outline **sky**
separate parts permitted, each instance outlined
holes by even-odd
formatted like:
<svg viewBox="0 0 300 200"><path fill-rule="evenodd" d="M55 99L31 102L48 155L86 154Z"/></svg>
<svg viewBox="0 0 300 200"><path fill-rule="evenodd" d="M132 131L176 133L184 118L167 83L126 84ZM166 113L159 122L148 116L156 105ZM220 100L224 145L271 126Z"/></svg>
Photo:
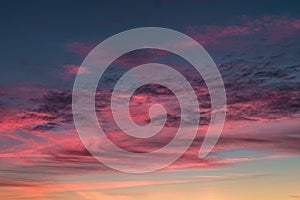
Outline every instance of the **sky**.
<svg viewBox="0 0 300 200"><path fill-rule="evenodd" d="M300 131L300 3L292 0L280 1L274 0L230 1L212 0L186 1L173 0L139 1L35 1L3 1L0 7L1 43L0 54L1 60L0 89L0 199L21 199L54 200L63 199L86 200L92 199L117 200L158 200L163 199L186 200L254 200L300 200ZM226 119L221 136L210 154L204 159L198 159L198 153L209 124L211 107L209 92L203 79L187 61L183 58L169 52L155 49L143 49L130 52L116 59L109 67L99 82L95 99L95 106L99 123L110 140L127 151L145 153L162 148L173 138L180 124L180 111L177 100L172 91L159 85L146 85L136 90L130 102L131 116L138 125L145 126L151 121L148 112L152 104L159 103L164 106L168 114L164 129L159 134L147 139L134 138L125 134L117 126L111 113L110 100L115 84L122 75L136 66L152 62L164 64L174 68L188 79L198 98L200 113L200 121L197 136L188 150L176 161L166 168L146 174L128 174L109 168L92 156L80 139L74 124L72 112L72 90L78 69L89 52L105 39L120 32L139 27L163 27L181 32L191 37L202 45L214 60L223 79L227 98L227 107ZM188 44L178 42L178 48L187 49ZM108 149L108 160L113 158ZM105 144L98 141L100 146L106 148ZM158 114L154 120L160 118ZM167 155L175 153L171 151Z"/></svg>

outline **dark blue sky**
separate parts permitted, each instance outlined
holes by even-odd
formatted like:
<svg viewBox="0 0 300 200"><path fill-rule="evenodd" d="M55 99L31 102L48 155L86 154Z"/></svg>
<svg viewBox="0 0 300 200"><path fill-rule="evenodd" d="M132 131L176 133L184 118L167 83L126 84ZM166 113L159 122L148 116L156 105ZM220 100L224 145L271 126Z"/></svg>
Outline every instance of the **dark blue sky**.
<svg viewBox="0 0 300 200"><path fill-rule="evenodd" d="M234 23L240 17L244 15L248 16L271 15L284 15L294 17L298 17L300 13L300 3L297 1L276 1L272 0L242 1L217 1L213 0L191 1L173 1L168 1L55 1L2 1L0 8L1 38L1 59L2 83L10 83L13 76L21 81L28 79L18 73L30 70L30 73L25 73L27 77L31 77L33 81L39 77L48 78L41 75L46 71L40 71L40 68L53 68L54 66L72 62L79 64L81 60L77 60L74 56L67 53L64 48L64 45L73 41L83 41L99 43L106 38L121 31L142 26L156 26L174 29L185 33L188 26L218 25Z"/></svg>

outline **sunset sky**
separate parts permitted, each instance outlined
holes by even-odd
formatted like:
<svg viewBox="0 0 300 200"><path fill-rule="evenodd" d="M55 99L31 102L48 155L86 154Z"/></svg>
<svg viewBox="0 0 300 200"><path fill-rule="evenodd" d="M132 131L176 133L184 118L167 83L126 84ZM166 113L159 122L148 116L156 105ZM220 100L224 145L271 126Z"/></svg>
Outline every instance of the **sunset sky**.
<svg viewBox="0 0 300 200"><path fill-rule="evenodd" d="M137 1L35 1L4 1L0 3L1 43L0 116L0 199L75 200L200 200L300 200L300 29L300 2L290 0L280 1L274 0L230 1L214 0L184 1L175 0ZM117 126L113 119L110 108L110 98L117 80L126 72L136 66L147 63L162 63L174 68L185 76L190 82L198 98L201 115L198 134L191 146L179 159L169 166L156 172L141 174L130 174L117 171L106 166L93 157L85 147L77 134L72 115L72 90L77 71L85 58L94 47L107 38L120 32L138 27L164 27L184 33L200 43L208 52L218 67L223 79L227 97L227 115L222 134L217 144L209 155L203 159L198 159L198 153L210 120L210 97L205 83L188 62L181 57L166 51L152 49L136 50L123 55L114 61L99 82L95 100L98 120L110 140L123 149L133 152L150 152L161 148L171 140L180 125L180 110L174 94L166 88L158 85L145 85L135 92L130 103L132 117L138 125L145 125L150 122L148 111L151 105L158 103L164 105L168 113L165 128L158 135L145 139L134 138L123 133ZM186 44L179 43L179 47L184 49Z"/></svg>

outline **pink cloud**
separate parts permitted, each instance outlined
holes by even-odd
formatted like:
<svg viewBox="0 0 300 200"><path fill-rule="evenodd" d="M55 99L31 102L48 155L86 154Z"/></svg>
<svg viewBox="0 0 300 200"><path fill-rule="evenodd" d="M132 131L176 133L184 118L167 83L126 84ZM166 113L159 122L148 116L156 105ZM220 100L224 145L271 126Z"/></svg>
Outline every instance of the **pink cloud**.
<svg viewBox="0 0 300 200"><path fill-rule="evenodd" d="M211 24L199 26L200 25L192 25L187 27L186 31L188 35L197 40L200 44L205 46L210 45L226 46L231 45L243 45L240 43L248 43L247 39L243 41L235 39L242 37L252 37L251 41L253 42L254 38L259 39L263 39L268 42L275 43L284 39L295 36L300 29L300 19L284 16L278 16L267 15L254 18L243 16L234 23L226 25L211 25ZM133 64L138 64L156 60L161 58L168 53L155 51L150 57L137 54L132 55L133 59L129 56L116 60L116 62L125 66L129 66ZM76 41L66 44L66 49L82 58L86 56L96 45L94 42L83 42ZM175 44L167 44L169 45L181 48L184 50L192 46L190 45L177 40Z"/></svg>
<svg viewBox="0 0 300 200"><path fill-rule="evenodd" d="M0 158L5 159L12 158L12 164L38 167L42 163L49 167L58 165L64 162L65 168L62 167L57 170L61 173L66 173L65 170L69 167L79 167L83 163L88 163L86 168L81 168L87 170L90 166L91 172L95 172L95 165L101 165L86 151L77 134L72 123L70 124L60 122L66 120L61 113L56 113L56 106L60 105L57 109L70 107L70 97L64 93L53 93L48 91L47 95L43 98L36 101L38 103L45 103L43 109L36 109L32 111L17 109L8 116L1 116L1 142L7 146L1 149ZM262 125L259 129L263 130L263 125L273 120L275 116L272 112L272 119L265 115L259 115L255 121L239 120L240 121L228 119L222 137L224 137L229 133L234 133L233 135L229 135L229 139L221 139L219 143L214 150L215 152L241 148L250 149L254 149L258 147L266 147L267 151L272 154L275 150L282 151L286 153L299 153L297 146L297 140L292 140L279 134L291 129L291 124L283 125L287 130L281 128L278 134L274 134L271 139L265 138L259 140L255 140L260 131L253 128ZM174 135L176 130L176 126L165 127L161 134L147 140L137 139L128 136L118 129L114 129L114 124L109 106L103 104L103 100L109 99L110 92L109 91L100 99L99 118L105 120L102 122L107 128L107 136L114 142L120 146L131 151L150 152L161 147L171 139ZM197 154L202 141L206 126L204 123L199 130L199 134L193 145L178 162L173 164L171 168L182 169L193 166L198 168L209 166L221 166L236 162L245 161L249 158L244 158L229 161L222 158L217 158L211 157L207 160L199 160ZM131 104L133 113L134 120L139 124L143 124L149 117L147 111L151 105L158 102L163 103L168 112L177 116L174 108L176 99L156 96L150 96L144 93L133 95ZM268 111L268 106L269 101L274 102L279 96L294 96L299 93L291 90L279 93L275 93L271 96L262 96L254 100L234 103L230 104L228 109L231 115L242 117L242 114L251 115L258 113L257 110L265 110L264 114ZM57 123L57 128L48 130L36 129L39 125L43 125L49 123ZM8 143L11 140L21 143L16 145ZM62 111L65 115L72 110ZM208 93L199 90L204 96ZM254 109L249 113L247 113L249 108ZM255 123L255 126L250 126L251 122ZM173 123L176 122L177 118L173 118ZM69 174L75 171L68 170ZM277 120L283 120L280 116ZM240 128L240 122L244 128ZM110 121L106 125L105 121ZM266 134L262 133L261 137ZM167 134L162 133L166 131Z"/></svg>
<svg viewBox="0 0 300 200"><path fill-rule="evenodd" d="M251 36L258 36L266 38L269 42L275 42L291 36L295 35L300 28L300 20L298 19L287 17L264 16L256 19L251 19L244 16L239 24L240 25L232 24L223 26L221 25L192 26L187 27L187 33L197 40L203 45L214 45L221 44L223 39L234 37Z"/></svg>
<svg viewBox="0 0 300 200"><path fill-rule="evenodd" d="M80 74L84 74L89 73L88 69L86 67L82 66L80 66L72 64L66 64L68 65L63 65L62 67L64 71L65 72L60 73L60 76L65 79L70 79L70 78L75 76L77 73Z"/></svg>
<svg viewBox="0 0 300 200"><path fill-rule="evenodd" d="M71 42L66 44L66 49L71 52L81 57L85 57L95 46L96 45L90 42L82 42L74 41L76 42Z"/></svg>

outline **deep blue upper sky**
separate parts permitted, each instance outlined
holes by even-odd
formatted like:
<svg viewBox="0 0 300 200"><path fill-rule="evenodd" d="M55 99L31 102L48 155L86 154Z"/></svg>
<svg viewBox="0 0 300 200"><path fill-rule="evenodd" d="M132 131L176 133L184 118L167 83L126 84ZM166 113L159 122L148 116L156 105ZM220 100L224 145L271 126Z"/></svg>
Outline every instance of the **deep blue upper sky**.
<svg viewBox="0 0 300 200"><path fill-rule="evenodd" d="M48 78L45 69L66 63L80 63L80 61L71 54L65 51L64 44L74 41L93 41L97 43L114 34L128 29L145 26L156 26L174 29L180 31L185 32L188 26L200 25L219 25L231 23L239 17L245 15L249 16L270 15L284 15L294 17L298 17L300 13L300 1L276 1L272 0L240 1L220 1L212 0L190 1L95 1L55 1L2 1L0 8L1 35L0 39L1 45L1 84L9 84L13 82L26 81L30 80L35 81L42 81ZM16 79L12 81L12 76Z"/></svg>

